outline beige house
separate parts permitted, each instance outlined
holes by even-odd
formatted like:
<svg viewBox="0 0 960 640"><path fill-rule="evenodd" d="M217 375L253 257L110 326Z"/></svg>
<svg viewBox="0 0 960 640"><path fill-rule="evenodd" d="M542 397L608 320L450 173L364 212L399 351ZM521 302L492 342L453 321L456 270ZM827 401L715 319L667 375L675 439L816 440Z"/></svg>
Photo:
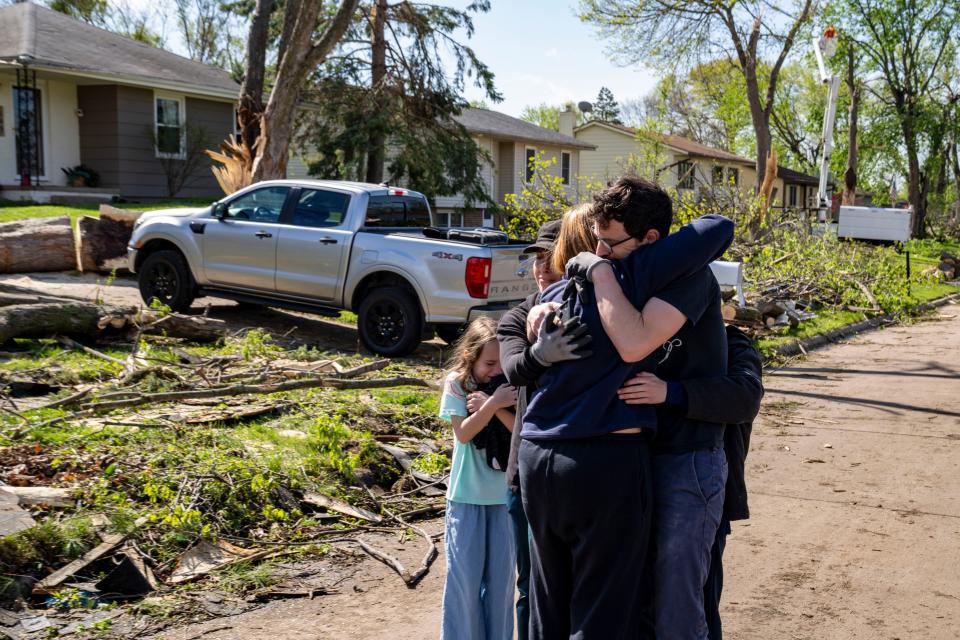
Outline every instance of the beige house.
<svg viewBox="0 0 960 640"><path fill-rule="evenodd" d="M188 155L188 130L201 134L212 148L236 128L234 104L240 88L225 70L205 65L95 27L31 2L22 2L0 9L0 182L3 198L49 201L104 197L162 198L169 195L163 161L183 159ZM210 172L208 159L203 158L177 196L216 197L223 194ZM82 163L99 173L102 189L71 186L63 170Z"/></svg>
<svg viewBox="0 0 960 640"><path fill-rule="evenodd" d="M589 122L576 128L570 127L570 121L561 119L561 132L567 123L569 133L579 140L591 144L596 148L581 152L581 176L592 182L608 180L629 171L655 178L660 185L690 194L697 200L709 194L716 196L735 188L747 196L755 190L757 174L754 161L723 150L710 147L680 136L643 133L623 125L598 121ZM778 166L778 176L774 184L773 207L803 210L808 208L817 191L818 178Z"/></svg>

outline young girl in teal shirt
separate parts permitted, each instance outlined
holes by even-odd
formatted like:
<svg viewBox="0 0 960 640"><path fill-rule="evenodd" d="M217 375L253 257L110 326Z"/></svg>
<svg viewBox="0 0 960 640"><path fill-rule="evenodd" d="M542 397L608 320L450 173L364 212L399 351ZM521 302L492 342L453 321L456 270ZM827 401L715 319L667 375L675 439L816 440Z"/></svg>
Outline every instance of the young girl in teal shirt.
<svg viewBox="0 0 960 640"><path fill-rule="evenodd" d="M442 640L500 640L513 637L514 548L506 505L506 481L504 472L489 467L484 452L473 444L472 439L485 428L495 415L508 429L513 427L516 391L508 385L501 385L490 396L475 389L501 373L495 321L483 316L471 323L455 346L444 384L440 407L440 419L450 422L454 433L454 453L448 486L445 526L445 546L447 569L442 612Z"/></svg>

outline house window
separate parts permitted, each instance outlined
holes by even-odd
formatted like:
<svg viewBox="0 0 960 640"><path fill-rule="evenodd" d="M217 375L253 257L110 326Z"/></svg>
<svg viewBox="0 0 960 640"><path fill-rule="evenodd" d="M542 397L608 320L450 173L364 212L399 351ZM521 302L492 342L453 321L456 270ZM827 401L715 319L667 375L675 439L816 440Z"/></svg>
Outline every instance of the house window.
<svg viewBox="0 0 960 640"><path fill-rule="evenodd" d="M570 185L570 168L571 154L568 152L561 152L561 174L562 184L566 185Z"/></svg>
<svg viewBox="0 0 960 640"><path fill-rule="evenodd" d="M727 168L727 183L733 186L739 186L739 169L735 168Z"/></svg>
<svg viewBox="0 0 960 640"><path fill-rule="evenodd" d="M712 169L712 186L724 186L724 168L720 166L714 166Z"/></svg>
<svg viewBox="0 0 960 640"><path fill-rule="evenodd" d="M527 148L525 154L525 182L528 184L532 184L534 180L535 170L536 150L532 148Z"/></svg>
<svg viewBox="0 0 960 640"><path fill-rule="evenodd" d="M694 176L694 166L692 162L686 161L682 161L677 164L677 187L680 189L694 189L695 185Z"/></svg>
<svg viewBox="0 0 960 640"><path fill-rule="evenodd" d="M788 206L793 207L797 206L797 185L790 185L787 187L788 201Z"/></svg>
<svg viewBox="0 0 960 640"><path fill-rule="evenodd" d="M44 168L42 118L41 113L42 97L40 89L23 87L14 87L14 127L16 138L16 147L18 175L40 176L45 174Z"/></svg>
<svg viewBox="0 0 960 640"><path fill-rule="evenodd" d="M463 212L448 212L446 213L439 213L435 214L437 218L438 226L443 227L449 227L451 228L464 226Z"/></svg>
<svg viewBox="0 0 960 640"><path fill-rule="evenodd" d="M175 158L184 156L184 129L185 115L184 102L182 98L171 97L156 95L155 100L155 128L156 156L161 157L170 157Z"/></svg>

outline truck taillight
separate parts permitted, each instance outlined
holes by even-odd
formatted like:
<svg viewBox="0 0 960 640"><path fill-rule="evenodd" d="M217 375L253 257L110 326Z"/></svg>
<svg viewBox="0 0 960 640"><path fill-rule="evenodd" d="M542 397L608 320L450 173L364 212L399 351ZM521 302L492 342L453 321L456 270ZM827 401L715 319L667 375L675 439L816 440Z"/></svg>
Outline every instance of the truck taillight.
<svg viewBox="0 0 960 640"><path fill-rule="evenodd" d="M491 274L492 262L491 258L486 258L472 257L467 259L465 275L465 282L467 290L470 296L474 298L487 298L489 294L489 287Z"/></svg>
<svg viewBox="0 0 960 640"><path fill-rule="evenodd" d="M408 191L405 189L393 188L389 190L389 195L394 196L404 196L408 195Z"/></svg>

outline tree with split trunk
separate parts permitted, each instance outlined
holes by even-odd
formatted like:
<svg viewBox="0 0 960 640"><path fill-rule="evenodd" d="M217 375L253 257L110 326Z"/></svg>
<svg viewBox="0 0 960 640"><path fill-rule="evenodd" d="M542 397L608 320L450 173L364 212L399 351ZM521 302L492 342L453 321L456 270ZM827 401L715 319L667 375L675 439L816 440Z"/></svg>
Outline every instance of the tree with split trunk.
<svg viewBox="0 0 960 640"><path fill-rule="evenodd" d="M351 24L360 0L341 0L333 13L328 13L326 4L320 0L288 0L282 6L282 24L277 53L277 68L266 104L262 103L265 87L267 52L270 42L270 18L274 8L273 0L256 0L248 37L247 64L241 89L239 114L242 139L255 151L252 166L253 182L285 177L290 143L293 132L296 113L306 79L324 62L340 41Z"/></svg>
<svg viewBox="0 0 960 640"><path fill-rule="evenodd" d="M875 81L864 83L865 90L883 104L895 117L900 130L902 146L898 150L906 156L908 198L914 212L914 237L923 237L926 232L927 197L930 183L938 171L944 148L943 130L938 121L943 111L934 107L938 101L938 72L957 61L955 42L959 35L960 7L955 0L844 0L830 7L842 33L852 39L863 56L864 71Z"/></svg>
<svg viewBox="0 0 960 640"><path fill-rule="evenodd" d="M725 2L710 0L692 0L677 3L664 0L580 0L580 18L597 26L607 40L614 55L623 62L643 61L656 63L670 69L676 68L679 63L694 64L701 61L730 56L738 62L743 79L756 141L756 165L758 185L763 183L766 161L772 145L770 120L782 67L816 8L814 0L794 0L778 5L762 0L732 0Z"/></svg>

